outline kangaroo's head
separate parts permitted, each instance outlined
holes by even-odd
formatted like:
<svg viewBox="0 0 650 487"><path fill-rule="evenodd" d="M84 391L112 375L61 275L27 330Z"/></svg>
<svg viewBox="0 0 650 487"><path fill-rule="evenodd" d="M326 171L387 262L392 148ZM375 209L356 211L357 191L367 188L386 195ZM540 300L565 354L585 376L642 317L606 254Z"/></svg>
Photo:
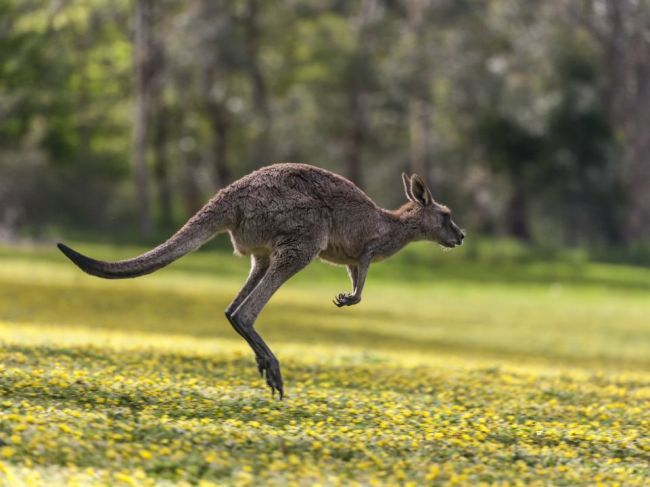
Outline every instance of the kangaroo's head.
<svg viewBox="0 0 650 487"><path fill-rule="evenodd" d="M452 219L450 209L436 202L433 198L431 192L422 178L415 174L410 177L402 172L402 177L407 198L413 203L412 208L409 212L412 220L417 226L426 240L434 241L447 248L452 248L463 243L465 234Z"/></svg>

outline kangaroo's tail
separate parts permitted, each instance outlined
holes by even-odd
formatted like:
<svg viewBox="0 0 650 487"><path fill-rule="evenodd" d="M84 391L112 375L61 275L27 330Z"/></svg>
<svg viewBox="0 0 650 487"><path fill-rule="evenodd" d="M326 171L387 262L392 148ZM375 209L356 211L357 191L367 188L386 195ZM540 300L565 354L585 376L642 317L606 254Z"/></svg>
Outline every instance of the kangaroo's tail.
<svg viewBox="0 0 650 487"><path fill-rule="evenodd" d="M219 194L191 218L187 223L165 242L146 253L134 258L115 262L107 262L96 260L81 254L61 243L57 244L58 248L74 263L85 272L91 275L109 279L133 278L151 273L171 263L184 255L197 249L226 227L222 213L216 205Z"/></svg>

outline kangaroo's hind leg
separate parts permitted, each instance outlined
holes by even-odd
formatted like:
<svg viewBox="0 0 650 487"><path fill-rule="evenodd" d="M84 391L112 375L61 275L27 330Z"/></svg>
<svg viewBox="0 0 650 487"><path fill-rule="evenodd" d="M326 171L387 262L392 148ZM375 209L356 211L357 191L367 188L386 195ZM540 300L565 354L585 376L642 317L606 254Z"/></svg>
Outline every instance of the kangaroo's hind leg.
<svg viewBox="0 0 650 487"><path fill-rule="evenodd" d="M262 279L268 270L270 262L270 257L267 255L251 255L251 268L246 281L238 294L225 310L225 314L229 321L232 314L239 306Z"/></svg>
<svg viewBox="0 0 650 487"><path fill-rule="evenodd" d="M306 245L302 241L300 247L292 247L280 246L271 253L269 267L260 281L231 315L229 319L235 328L247 341L255 353L259 370L266 375L266 381L273 393L276 389L282 399L284 392L279 362L271 350L254 328L255 320L265 305L280 286L292 276L309 264L318 253L318 245Z"/></svg>
<svg viewBox="0 0 650 487"><path fill-rule="evenodd" d="M268 255L251 255L251 268L248 277L241 290L225 310L225 316L236 331L248 342L255 352L255 348L249 338L237 324L233 321L231 317L233 313L259 283L267 272L270 264L270 259ZM258 369L261 376L263 373L263 369L260 364L262 363L263 357L259 356L256 351L256 358L258 365Z"/></svg>

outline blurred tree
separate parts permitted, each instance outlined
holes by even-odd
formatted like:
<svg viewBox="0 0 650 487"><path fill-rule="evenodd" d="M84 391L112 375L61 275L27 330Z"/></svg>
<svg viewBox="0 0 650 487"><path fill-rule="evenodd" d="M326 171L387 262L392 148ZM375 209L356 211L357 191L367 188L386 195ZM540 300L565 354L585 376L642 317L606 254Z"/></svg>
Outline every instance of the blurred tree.
<svg viewBox="0 0 650 487"><path fill-rule="evenodd" d="M354 46L349 55L345 74L347 102L347 119L348 129L345 155L346 159L346 173L347 177L361 187L363 183L363 172L362 168L364 148L369 137L369 90L375 74L373 58L376 40L375 28L377 23L383 15L384 9L379 0L361 0L358 11L350 16L350 25Z"/></svg>
<svg viewBox="0 0 650 487"><path fill-rule="evenodd" d="M0 43L2 62L0 68L0 178L10 181L15 190L6 207L16 218L15 225L41 233L54 223L101 228L110 225L111 216L120 211L115 203L120 179L127 174L126 156L128 130L123 117L130 90L125 75L130 65L127 35L121 27L125 22L125 2L117 1L109 7L103 2L71 2L64 4L38 0L19 2L4 0L0 5L1 16ZM111 78L111 84L105 87L99 80Z"/></svg>
<svg viewBox="0 0 650 487"><path fill-rule="evenodd" d="M527 241L531 239L529 204L530 195L535 191L535 182L538 176L539 164L543 149L543 142L540 137L530 132L515 120L507 116L489 113L481 120L477 134L479 139L486 151L486 157L497 171L501 171L507 176L511 186L511 195L507 207L506 221L509 234L519 239Z"/></svg>
<svg viewBox="0 0 650 487"><path fill-rule="evenodd" d="M406 4L408 29L405 35L410 37L411 52L408 109L409 115L409 155L411 171L420 175L430 184L430 169L434 133L433 126L433 94L431 90L433 83L433 61L431 51L435 46L430 37L430 25L429 18L432 0L408 0Z"/></svg>
<svg viewBox="0 0 650 487"><path fill-rule="evenodd" d="M152 110L151 114L152 122L152 131L151 143L153 151L153 174L157 191L158 206L160 217L160 224L167 229L173 225L173 210L172 206L173 192L171 181L168 145L171 137L170 128L170 122L171 112L167 93L170 75L168 65L167 47L165 43L165 37L167 32L165 20L166 16L169 12L168 6L160 1L154 4L152 9L150 54L151 62L151 96Z"/></svg>
<svg viewBox="0 0 650 487"><path fill-rule="evenodd" d="M258 0L248 0L245 5L245 11L240 20L243 26L244 43L246 54L246 65L251 84L253 107L256 117L255 121L257 126L252 154L252 167L258 167L265 165L274 160L272 133L272 112L269 97L268 83L265 76L260 53L263 40L260 24L260 6L268 5L268 1L262 4Z"/></svg>
<svg viewBox="0 0 650 487"><path fill-rule="evenodd" d="M622 212L624 197L621 190L621 180L612 161L615 145L613 129L608 120L606 107L600 92L599 62L593 48L582 40L563 32L556 45L563 47L550 53L554 68L549 88L556 90L558 101L548 115L545 129L547 162L544 167L540 182L548 201L548 208L555 208L555 219L564 222L566 241L571 245L594 243L600 234L609 245L621 244L624 237L623 217Z"/></svg>
<svg viewBox="0 0 650 487"><path fill-rule="evenodd" d="M197 62L202 70L200 74L201 84L199 104L203 105L210 129L211 147L210 157L216 178L216 187L224 187L232 181L232 172L228 160L229 140L232 124L229 103L232 107L233 99L232 87L234 74L242 68L244 61L242 47L233 16L232 6L229 2L205 0L201 0L192 23L197 27L193 32L198 38Z"/></svg>
<svg viewBox="0 0 650 487"><path fill-rule="evenodd" d="M127 228L136 221L141 230L176 224L198 208L209 194L256 167L279 160L309 161L349 176L388 206L404 201L394 185L406 167L430 179L437 198L451 204L461 219L478 228L540 242L549 237L569 244L640 242L649 229L648 108L649 101L648 4L637 0L553 0L547 2L444 0L282 1L272 4L258 0L110 0L70 0L66 2L0 0L0 218L14 226L42 229L51 224L88 229Z"/></svg>
<svg viewBox="0 0 650 487"><path fill-rule="evenodd" d="M650 241L650 145L650 51L650 3L645 0L583 0L579 2L566 2L565 7L572 18L592 36L600 47L604 62L606 84L604 92L610 119L620 133L626 154L626 165L622 174L630 197L630 209L627 219L626 236L628 241L639 239Z"/></svg>
<svg viewBox="0 0 650 487"><path fill-rule="evenodd" d="M136 0L134 18L134 46L133 50L134 62L135 92L135 112L133 130L133 163L139 218L140 232L146 236L152 233L153 227L150 213L149 172L147 161L147 153L150 119L152 111L151 105L152 87L152 75L154 68L154 61L152 41L153 0Z"/></svg>

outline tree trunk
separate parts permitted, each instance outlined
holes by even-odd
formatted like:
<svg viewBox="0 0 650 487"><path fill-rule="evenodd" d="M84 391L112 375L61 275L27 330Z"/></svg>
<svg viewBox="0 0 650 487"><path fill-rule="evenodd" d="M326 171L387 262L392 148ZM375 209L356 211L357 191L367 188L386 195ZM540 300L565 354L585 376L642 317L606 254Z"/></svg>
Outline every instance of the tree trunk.
<svg viewBox="0 0 650 487"><path fill-rule="evenodd" d="M153 150L153 168L157 191L158 207L160 217L159 221L162 227L167 229L173 225L172 204L172 189L169 172L168 143L170 128L169 122L170 118L170 112L165 95L165 91L169 78L167 70L167 54L165 42L165 33L163 23L165 13L164 6L158 4L152 13L153 17L151 21L151 39L149 56L151 68L151 100L153 120L153 132L152 136Z"/></svg>
<svg viewBox="0 0 650 487"><path fill-rule="evenodd" d="M629 191L631 208L626 223L627 241L643 240L650 241L650 132L648 128L650 124L650 40L647 33L650 29L650 5L629 0L608 0L607 5L608 11L609 35L604 46L608 79L608 96L611 118L623 135L627 167L624 173L624 181Z"/></svg>
<svg viewBox="0 0 650 487"><path fill-rule="evenodd" d="M432 95L430 86L432 77L432 64L429 56L430 42L427 42L425 18L427 10L430 6L430 0L408 0L407 5L408 27L409 33L412 37L412 53L409 101L409 114L410 164L412 172L419 174L429 185L432 143Z"/></svg>
<svg viewBox="0 0 650 487"><path fill-rule="evenodd" d="M204 203L199 186L197 183L199 170L201 163L194 153L188 153L184 168L185 166L184 179L184 189L183 193L184 199L185 213L188 217L195 214L203 205Z"/></svg>
<svg viewBox="0 0 650 487"><path fill-rule="evenodd" d="M161 105L158 109L154 129L154 172L156 180L158 192L158 200L160 212L160 223L166 229L172 226L173 221L172 212L172 193L169 175L169 162L167 150L168 128L168 111L161 101Z"/></svg>
<svg viewBox="0 0 650 487"><path fill-rule="evenodd" d="M410 146L410 164L412 172L421 176L430 185L430 177L432 125L432 113L430 101L418 97L414 95L409 101L409 124Z"/></svg>
<svg viewBox="0 0 650 487"><path fill-rule="evenodd" d="M228 110L225 104L225 93L221 90L215 90L215 86L220 82L218 65L216 65L217 60L213 59L210 61L216 64L206 65L203 72L203 103L205 108L205 112L211 129L211 136L210 157L216 180L216 187L221 188L227 186L232 180L231 170L227 162L228 135L230 126Z"/></svg>
<svg viewBox="0 0 650 487"><path fill-rule="evenodd" d="M372 29L374 23L378 20L381 11L377 0L362 0L358 15L352 18L351 27L356 32L356 49L350 57L348 66L347 107L349 123L346 144L346 174L348 178L360 187L363 187L363 154L366 143L369 137L368 104L369 93L368 88L372 74L372 62L375 40Z"/></svg>
<svg viewBox="0 0 650 487"><path fill-rule="evenodd" d="M226 103L228 96L227 74L229 68L224 63L221 52L227 47L220 45L214 47L214 43L220 40L220 29L224 28L224 22L230 23L232 19L224 4L207 0L201 0L200 5L201 16L204 23L201 45L202 59L202 100L201 100L210 129L210 142L208 158L212 167L216 188L223 188L231 182L231 172L227 162L227 146L229 126L229 115Z"/></svg>
<svg viewBox="0 0 650 487"><path fill-rule="evenodd" d="M528 222L528 217L527 198L525 192L525 190L516 183L517 178L512 178L516 185L513 188L513 193L510 200L508 210L508 233L512 236L519 240L529 242L531 237Z"/></svg>
<svg viewBox="0 0 650 487"><path fill-rule="evenodd" d="M132 158L139 218L139 225L141 234L146 236L151 234L152 228L149 199L149 174L147 163L148 124L150 107L149 78L150 65L149 61L150 47L150 29L152 0L136 0L135 7L134 48L135 94L135 117L133 133L133 151Z"/></svg>
<svg viewBox="0 0 650 487"><path fill-rule="evenodd" d="M587 0L580 9L572 2L567 2L570 16L585 27L602 49L607 83L605 94L610 122L616 127L621 135L626 163L623 172L623 179L629 198L628 202L630 206L625 223L625 236L628 243L635 241L650 241L650 155L650 51L650 4L633 0Z"/></svg>
<svg viewBox="0 0 650 487"><path fill-rule="evenodd" d="M249 0L247 4L247 14L244 19L245 47L248 59L248 69L253 95L253 105L257 120L258 128L253 150L253 167L258 167L273 162L272 129L272 115L270 107L268 92L268 85L260 64L260 54L259 0Z"/></svg>
<svg viewBox="0 0 650 487"><path fill-rule="evenodd" d="M222 188L228 185L232 179L231 171L227 163L227 154L228 132L229 125L227 119L226 108L215 101L208 105L209 117L212 133L211 155L213 166L217 180L217 187Z"/></svg>
<svg viewBox="0 0 650 487"><path fill-rule="evenodd" d="M633 208L629 223L629 232L632 238L646 242L650 242L650 33L650 21L647 21L644 27L644 35L639 34L631 48L636 53L631 70L634 77L635 95L633 103L634 111L630 114L632 127L628 136L630 146L629 150L632 166L629 176ZM645 18L650 20L650 5L646 4L647 10Z"/></svg>
<svg viewBox="0 0 650 487"><path fill-rule="evenodd" d="M359 187L363 187L362 163L363 155L363 149L365 144L367 131L366 110L365 105L364 94L359 86L355 84L351 88L348 94L348 109L349 125L347 141L347 149L346 159L347 167L346 176Z"/></svg>

